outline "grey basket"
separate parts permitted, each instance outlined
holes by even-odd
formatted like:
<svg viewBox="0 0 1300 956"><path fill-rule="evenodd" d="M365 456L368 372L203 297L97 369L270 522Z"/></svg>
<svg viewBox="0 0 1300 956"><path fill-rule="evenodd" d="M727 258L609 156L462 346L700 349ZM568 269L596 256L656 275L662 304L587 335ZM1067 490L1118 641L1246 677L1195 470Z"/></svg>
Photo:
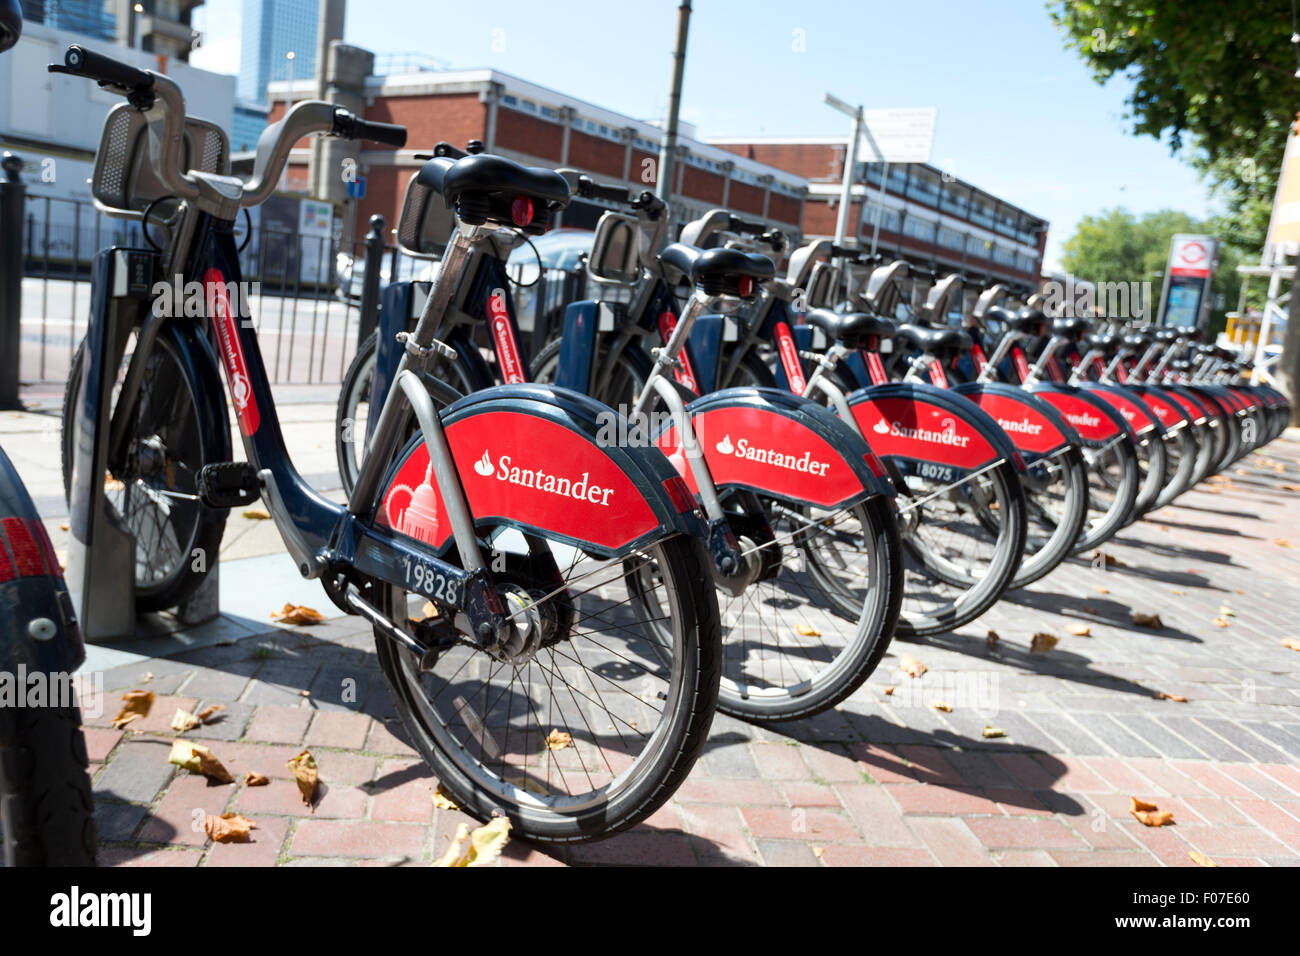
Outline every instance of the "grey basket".
<svg viewBox="0 0 1300 956"><path fill-rule="evenodd" d="M148 124L143 113L124 103L111 109L105 122L92 176L92 193L96 206L108 215L126 218L140 218L151 204L168 198L170 192L155 174L149 147ZM229 174L230 153L227 135L216 125L204 120L186 117L182 148L181 169L220 174ZM175 204L159 202L161 216L167 217Z"/></svg>

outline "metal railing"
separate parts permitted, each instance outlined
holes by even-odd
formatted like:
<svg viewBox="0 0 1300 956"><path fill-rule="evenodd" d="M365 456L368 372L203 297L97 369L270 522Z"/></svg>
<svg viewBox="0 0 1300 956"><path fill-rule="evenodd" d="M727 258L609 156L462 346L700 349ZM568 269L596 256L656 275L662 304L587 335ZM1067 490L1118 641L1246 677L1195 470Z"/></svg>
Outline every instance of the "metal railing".
<svg viewBox="0 0 1300 956"><path fill-rule="evenodd" d="M303 235L262 223L253 224L250 236L242 219L237 228L241 265L268 372L273 383L330 385L340 382L361 338L375 327L381 287L391 281L430 278L437 264L403 255L389 240L384 220L377 216L371 219L369 234L344 245L330 235ZM20 331L17 344L17 379L24 385L61 385L66 379L89 319L91 266L97 251L112 245L147 246L140 222L107 217L85 200L28 196L21 200L20 265L15 271L21 284ZM538 274L535 264L508 264L521 332L532 355L558 330L565 305L582 297L586 288L585 271L545 269L530 287L522 284ZM366 282L367 274L380 276L374 286ZM0 352L14 351L15 346L0 345ZM13 189L6 200L12 213Z"/></svg>

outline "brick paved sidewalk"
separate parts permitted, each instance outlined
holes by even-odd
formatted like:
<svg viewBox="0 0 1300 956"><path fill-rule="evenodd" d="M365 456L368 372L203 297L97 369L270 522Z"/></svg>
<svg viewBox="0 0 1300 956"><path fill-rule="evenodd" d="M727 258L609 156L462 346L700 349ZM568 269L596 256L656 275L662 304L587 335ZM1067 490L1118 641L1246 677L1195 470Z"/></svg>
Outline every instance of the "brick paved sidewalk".
<svg viewBox="0 0 1300 956"><path fill-rule="evenodd" d="M1300 437L1294 430L1213 486L1203 486L1111 542L1105 550L1124 565L1107 570L1072 561L1032 588L1012 595L976 625L916 644L896 644L870 683L838 710L771 734L719 715L705 755L675 799L638 830L610 841L557 853L514 841L502 861L507 864L602 863L833 865L1194 865L1188 851L1198 850L1221 865L1279 865L1300 862L1300 654L1281 645L1283 637L1300 637L1300 549L1300 495L1281 486L1300 484ZM348 620L273 634L106 672L104 716L87 722L104 863L125 865L422 864L438 856L464 816L432 807L433 779L399 737L366 628ZM225 718L187 735L207 744L239 779L251 769L271 777L269 787L213 786L167 764L174 709L225 703ZM213 845L202 835L202 814L236 808L259 824L252 845ZM305 744L318 757L323 793L314 814L302 807L284 762ZM111 729L116 692L145 687L159 695L150 717L122 732ZM1130 795L1153 801L1175 813L1175 826L1146 829L1129 814ZM930 670L914 681L896 668L901 656L918 657ZM1132 609L1161 615L1160 631L1131 625ZM1037 631L1061 638L1047 654L1028 652ZM355 681L355 702L335 703L347 681ZM982 737L986 725L1006 731L1000 740ZM1088 624L1091 636L1069 634L1070 624ZM1187 696L1186 704L1155 697L1158 692Z"/></svg>

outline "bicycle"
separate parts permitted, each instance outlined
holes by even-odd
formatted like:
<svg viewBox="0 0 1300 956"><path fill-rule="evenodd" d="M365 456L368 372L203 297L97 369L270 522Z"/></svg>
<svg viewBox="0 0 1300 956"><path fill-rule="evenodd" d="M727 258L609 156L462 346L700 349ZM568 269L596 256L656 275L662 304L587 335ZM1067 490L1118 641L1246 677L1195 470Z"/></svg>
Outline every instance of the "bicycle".
<svg viewBox="0 0 1300 956"><path fill-rule="evenodd" d="M299 102L262 134L250 183L226 175L219 150L193 149L216 128L186 117L181 89L170 79L73 45L53 71L91 79L128 100L110 112L97 161L95 198L119 216L165 215L167 243L136 258L203 286L208 307L197 320L175 320L145 308L147 297L108 305L113 255L96 258L93 329L116 318L128 333L112 350L87 349L80 380L70 381L73 438L70 485L104 480L87 472L99 419L87 381L102 374L119 379L108 425L108 474L122 488L110 503L162 528L164 534L137 537L137 586L149 586L151 565L185 555L185 569L164 568L171 597L205 574L190 563L188 546L217 537L229 508L262 499L301 575L318 580L335 606L372 624L380 669L409 738L453 800L476 817L505 813L522 836L551 843L599 839L631 827L664 803L688 773L708 734L718 687L719 622L694 502L668 461L657 450L601 444L597 430L614 413L583 395L535 386L498 386L461 398L427 368L455 354L435 336L472 251L503 228L538 233L570 197L562 177L488 154L426 161L412 185L453 211L456 224L435 282L410 335L346 505L333 504L306 484L287 455L254 323L247 320L234 230L239 212L268 198L296 141L319 133L402 146L405 128L366 121L321 100ZM217 364L223 366L247 461L230 461L218 437L228 428ZM627 580L635 574L638 597L650 588L665 609L665 620L644 622L635 614ZM455 399L439 415L430 392ZM150 388L167 381L169 397Z"/></svg>

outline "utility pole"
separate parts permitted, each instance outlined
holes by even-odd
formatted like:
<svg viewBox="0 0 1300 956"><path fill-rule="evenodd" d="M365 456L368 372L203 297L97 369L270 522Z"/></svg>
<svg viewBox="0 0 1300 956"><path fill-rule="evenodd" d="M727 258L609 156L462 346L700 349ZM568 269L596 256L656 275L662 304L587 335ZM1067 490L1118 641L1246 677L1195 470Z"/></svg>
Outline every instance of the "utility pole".
<svg viewBox="0 0 1300 956"><path fill-rule="evenodd" d="M851 203L851 192L856 170L858 144L862 135L864 119L862 106L853 107L829 93L824 96L826 104L852 118L853 122L850 138L846 150L839 208L837 214L834 242L841 246L846 240ZM854 224L853 240L857 240L857 224Z"/></svg>
<svg viewBox="0 0 1300 956"><path fill-rule="evenodd" d="M346 0L320 0L319 7L317 42L315 65L316 99L329 100L330 80L328 76L330 45L333 40L342 40L346 13ZM326 137L314 137L311 146L309 174L310 192L313 198L327 200L329 196L327 181L340 178L341 169L326 170L327 159Z"/></svg>
<svg viewBox="0 0 1300 956"><path fill-rule="evenodd" d="M669 98L667 124L661 148L656 189L657 196L669 206L668 216L671 236L672 215L671 200L679 123L680 104L690 16L692 11L691 0L682 0L678 10L678 21Z"/></svg>

